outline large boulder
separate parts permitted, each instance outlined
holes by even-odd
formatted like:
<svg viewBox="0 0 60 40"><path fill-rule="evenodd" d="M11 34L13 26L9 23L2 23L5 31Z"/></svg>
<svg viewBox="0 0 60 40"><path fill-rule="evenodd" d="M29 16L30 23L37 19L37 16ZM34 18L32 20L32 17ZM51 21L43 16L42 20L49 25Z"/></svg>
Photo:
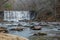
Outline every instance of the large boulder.
<svg viewBox="0 0 60 40"><path fill-rule="evenodd" d="M28 40L28 39L23 37L19 37L14 35L2 33L0 33L0 40Z"/></svg>
<svg viewBox="0 0 60 40"><path fill-rule="evenodd" d="M10 29L10 30L15 31L23 31L24 27L18 27L14 28Z"/></svg>
<svg viewBox="0 0 60 40"><path fill-rule="evenodd" d="M7 28L3 27L0 27L0 33L8 33L8 32Z"/></svg>
<svg viewBox="0 0 60 40"><path fill-rule="evenodd" d="M32 30L41 30L42 28L42 26L34 26L30 27Z"/></svg>

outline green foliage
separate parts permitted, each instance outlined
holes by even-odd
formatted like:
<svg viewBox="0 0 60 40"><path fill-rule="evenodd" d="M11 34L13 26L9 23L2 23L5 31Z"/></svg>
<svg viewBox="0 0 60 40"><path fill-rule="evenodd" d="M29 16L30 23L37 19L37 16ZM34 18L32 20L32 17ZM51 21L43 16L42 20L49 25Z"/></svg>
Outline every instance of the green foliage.
<svg viewBox="0 0 60 40"><path fill-rule="evenodd" d="M3 6L7 9L12 9L12 5L8 3L7 3Z"/></svg>

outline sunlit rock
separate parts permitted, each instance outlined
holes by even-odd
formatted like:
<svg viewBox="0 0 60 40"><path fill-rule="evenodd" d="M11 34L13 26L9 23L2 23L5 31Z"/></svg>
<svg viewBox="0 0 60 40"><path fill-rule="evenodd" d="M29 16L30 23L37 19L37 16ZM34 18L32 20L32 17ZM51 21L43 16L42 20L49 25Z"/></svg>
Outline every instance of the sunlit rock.
<svg viewBox="0 0 60 40"><path fill-rule="evenodd" d="M32 26L31 29L34 30L41 30L43 28L40 26Z"/></svg>
<svg viewBox="0 0 60 40"><path fill-rule="evenodd" d="M16 28L9 29L12 31L23 31L24 27L18 27Z"/></svg>
<svg viewBox="0 0 60 40"><path fill-rule="evenodd" d="M23 37L19 37L14 35L2 33L0 33L0 40L28 40L28 39Z"/></svg>

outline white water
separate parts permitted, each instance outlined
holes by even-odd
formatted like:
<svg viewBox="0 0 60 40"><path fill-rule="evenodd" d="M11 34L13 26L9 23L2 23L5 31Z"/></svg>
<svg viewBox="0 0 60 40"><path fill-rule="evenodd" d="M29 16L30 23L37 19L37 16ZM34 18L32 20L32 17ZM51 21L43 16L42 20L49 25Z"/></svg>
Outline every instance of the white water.
<svg viewBox="0 0 60 40"><path fill-rule="evenodd" d="M4 20L7 21L15 21L24 20L27 19L25 20L30 20L30 16L29 11L4 11Z"/></svg>

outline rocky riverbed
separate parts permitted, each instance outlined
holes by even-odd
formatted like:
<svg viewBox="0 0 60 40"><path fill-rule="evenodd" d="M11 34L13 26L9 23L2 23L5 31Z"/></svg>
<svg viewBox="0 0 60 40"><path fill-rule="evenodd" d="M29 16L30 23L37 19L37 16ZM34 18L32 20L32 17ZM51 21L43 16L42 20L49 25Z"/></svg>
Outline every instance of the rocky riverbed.
<svg viewBox="0 0 60 40"><path fill-rule="evenodd" d="M20 26L14 26L10 25L12 26L5 26L7 29L9 33L10 34L20 36L28 38L30 40L59 40L60 36L60 25L51 25L43 26L42 25L41 30L33 30L29 27L25 26L26 27ZM22 29L24 30L19 31L15 28L18 28L20 30L20 28L24 28ZM13 31L9 29L13 29L14 28L16 29Z"/></svg>

